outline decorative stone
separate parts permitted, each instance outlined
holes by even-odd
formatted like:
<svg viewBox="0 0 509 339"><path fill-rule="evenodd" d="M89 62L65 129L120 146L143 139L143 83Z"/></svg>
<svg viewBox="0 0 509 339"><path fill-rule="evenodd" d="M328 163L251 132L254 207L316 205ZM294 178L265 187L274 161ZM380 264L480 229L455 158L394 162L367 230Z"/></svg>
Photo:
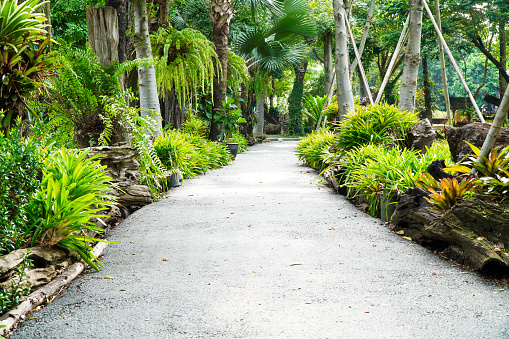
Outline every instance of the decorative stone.
<svg viewBox="0 0 509 339"><path fill-rule="evenodd" d="M455 128L448 126L445 129L445 135L448 142L452 158L454 162L459 162L463 156L472 155L473 153L469 145L464 142L467 141L479 148L481 148L488 134L491 125L487 123L472 123L459 128ZM494 147L500 146L505 148L509 143L509 128L502 127L497 137Z"/></svg>
<svg viewBox="0 0 509 339"><path fill-rule="evenodd" d="M280 126L275 124L273 124L267 123L264 128L265 130L265 134L274 135L274 134L278 134L280 130Z"/></svg>
<svg viewBox="0 0 509 339"><path fill-rule="evenodd" d="M422 153L426 153L426 147L430 148L433 142L436 137L436 134L429 120L427 118L422 120L418 123L408 129L407 133L408 137L408 144L409 148L420 150Z"/></svg>

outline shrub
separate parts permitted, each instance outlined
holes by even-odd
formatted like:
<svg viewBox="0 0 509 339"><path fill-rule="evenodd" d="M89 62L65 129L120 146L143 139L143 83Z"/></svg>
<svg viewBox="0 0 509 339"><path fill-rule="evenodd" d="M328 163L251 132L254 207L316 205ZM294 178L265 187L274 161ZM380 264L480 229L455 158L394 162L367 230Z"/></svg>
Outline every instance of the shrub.
<svg viewBox="0 0 509 339"><path fill-rule="evenodd" d="M324 129L317 132L313 132L307 136L303 137L296 148L296 153L299 159L314 168L321 167L324 165L323 157L328 153L328 149L332 144L334 140L334 133L328 129Z"/></svg>
<svg viewBox="0 0 509 339"><path fill-rule="evenodd" d="M337 128L337 134L335 140L338 148L347 151L356 146L362 146L370 143L379 144L397 144L403 147L406 136L407 129L419 121L416 113L410 113L406 111L399 111L396 106L385 104L380 104L375 106L365 107L359 106L356 112L351 112L347 114L346 119L338 123Z"/></svg>
<svg viewBox="0 0 509 339"><path fill-rule="evenodd" d="M154 149L164 165L169 169L179 169L185 178L191 178L204 173L211 169L224 166L231 162L231 157L225 146L219 143L208 141L198 136L175 130L168 130L162 135L156 138L154 145Z"/></svg>
<svg viewBox="0 0 509 339"><path fill-rule="evenodd" d="M239 153L242 153L247 152L248 148L248 142L247 140L241 133L237 132L232 135L232 137L227 141L237 143L239 144Z"/></svg>
<svg viewBox="0 0 509 339"><path fill-rule="evenodd" d="M21 138L18 133L14 132L8 138L0 137L0 246L0 254L5 254L20 247L23 243L24 226L28 223L28 216L27 212L30 200L34 194L38 187L38 170L42 167L37 156L37 147L33 139Z"/></svg>
<svg viewBox="0 0 509 339"><path fill-rule="evenodd" d="M87 243L98 241L103 241L89 236L86 231L104 232L99 228L95 227L91 219L105 216L98 214L112 204L113 197L107 193L111 187L108 182L112 179L104 173L105 166L100 166L97 156L87 158L88 151L67 150L63 147L60 151L49 154L44 161L43 179L35 196L30 202L29 211L30 217L26 232L31 238L31 245L37 245L49 247L59 245L76 252L92 267L98 271L98 267L94 262L100 263L92 253L92 249Z"/></svg>

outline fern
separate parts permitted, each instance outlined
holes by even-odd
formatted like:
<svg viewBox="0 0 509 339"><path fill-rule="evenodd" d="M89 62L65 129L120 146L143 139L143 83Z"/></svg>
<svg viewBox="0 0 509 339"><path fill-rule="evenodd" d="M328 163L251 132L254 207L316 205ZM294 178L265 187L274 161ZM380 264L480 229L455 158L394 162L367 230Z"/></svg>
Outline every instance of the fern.
<svg viewBox="0 0 509 339"><path fill-rule="evenodd" d="M177 95L180 105L189 104L195 99L199 89L204 89L213 82L214 70L213 60L219 64L213 43L207 40L205 36L198 31L189 28L179 31L170 27L168 28L161 28L151 36L156 74L157 84L160 95L164 95L167 90L174 90Z"/></svg>

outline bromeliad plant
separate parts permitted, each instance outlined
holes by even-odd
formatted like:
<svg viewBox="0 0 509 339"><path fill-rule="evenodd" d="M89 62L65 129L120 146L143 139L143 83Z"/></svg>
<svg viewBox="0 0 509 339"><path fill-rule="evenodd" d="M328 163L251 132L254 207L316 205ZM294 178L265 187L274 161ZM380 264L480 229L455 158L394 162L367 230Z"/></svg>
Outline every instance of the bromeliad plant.
<svg viewBox="0 0 509 339"><path fill-rule="evenodd" d="M59 245L77 253L88 264L98 271L97 264L102 265L92 253L92 248L87 244L96 241L107 242L103 240L90 237L86 231L103 232L101 228L95 227L91 219L105 217L99 213L113 204L114 197L108 194L111 178L104 171L107 166L100 166L97 156L87 157L88 151L68 150L62 147L59 151L49 155L44 160L43 178L39 190L31 201L29 210L30 220L27 230L27 237L31 237L31 246L37 245L47 247Z"/></svg>
<svg viewBox="0 0 509 339"><path fill-rule="evenodd" d="M455 178L450 179L446 178L440 180L439 187L442 191L437 191L432 188L427 189L432 193L430 197L424 197L432 206L431 208L443 213L451 208L469 192L473 189L475 185L480 182L472 178L463 178L460 182Z"/></svg>
<svg viewBox="0 0 509 339"><path fill-rule="evenodd" d="M46 19L42 14L35 12L44 3L37 0L28 0L18 5L15 0L0 0L0 52L1 56L0 79L0 118L1 124L0 129L7 133L17 116L22 116L22 111L25 99L29 96L31 92L42 86L42 78L50 74L55 62L54 58L47 53L50 40L46 35L43 23Z"/></svg>
<svg viewBox="0 0 509 339"><path fill-rule="evenodd" d="M471 148L475 155L468 158L462 163L447 167L444 170L454 171L462 173L471 173L473 169L479 177L480 182L488 194L495 194L504 195L509 194L509 146L506 147L499 152L496 148L492 149L488 157L482 157L483 163L477 162L477 158L480 152L479 148L470 143L465 141Z"/></svg>

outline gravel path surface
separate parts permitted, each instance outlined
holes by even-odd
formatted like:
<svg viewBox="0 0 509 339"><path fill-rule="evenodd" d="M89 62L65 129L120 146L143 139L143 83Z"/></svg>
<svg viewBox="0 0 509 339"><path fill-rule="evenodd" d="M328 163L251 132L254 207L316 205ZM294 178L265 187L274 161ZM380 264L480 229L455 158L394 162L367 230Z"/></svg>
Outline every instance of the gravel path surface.
<svg viewBox="0 0 509 339"><path fill-rule="evenodd" d="M296 142L275 142L251 147L249 153L239 155L235 164L186 182L183 186L170 191L167 198L137 211L110 233L107 240L119 242L105 249L102 272L90 271L79 278L49 305L30 316L38 318L25 321L10 338L334 338L509 338L509 292L462 269L393 233L379 221L359 211L345 199L319 183L315 172L299 163L293 152Z"/></svg>

